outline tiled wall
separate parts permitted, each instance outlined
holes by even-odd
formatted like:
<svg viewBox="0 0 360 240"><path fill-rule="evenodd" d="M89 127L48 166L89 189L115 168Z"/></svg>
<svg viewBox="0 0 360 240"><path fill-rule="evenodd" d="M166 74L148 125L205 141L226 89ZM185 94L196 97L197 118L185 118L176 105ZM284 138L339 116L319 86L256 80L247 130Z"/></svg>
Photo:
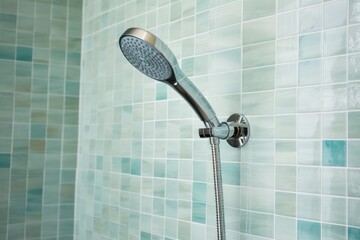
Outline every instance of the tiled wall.
<svg viewBox="0 0 360 240"><path fill-rule="evenodd" d="M243 112L250 121L252 129L251 140L243 150L233 149L223 142L221 146L227 233L228 239L276 239L280 240L305 239L353 240L360 239L360 112L360 0L279 0L175 1L165 0L107 1L93 0L84 2L82 66L76 218L76 239L216 239L214 199L209 142L197 137L197 129L203 125L190 108L172 89L141 74L126 61L120 52L117 41L125 29L135 26L150 30L168 44L176 55L184 71L210 101L222 122L233 112Z"/></svg>
<svg viewBox="0 0 360 240"><path fill-rule="evenodd" d="M73 239L74 198L78 119L78 109L80 70L81 24L82 8L81 1L9 0L0 0L0 7L0 192L0 239Z"/></svg>

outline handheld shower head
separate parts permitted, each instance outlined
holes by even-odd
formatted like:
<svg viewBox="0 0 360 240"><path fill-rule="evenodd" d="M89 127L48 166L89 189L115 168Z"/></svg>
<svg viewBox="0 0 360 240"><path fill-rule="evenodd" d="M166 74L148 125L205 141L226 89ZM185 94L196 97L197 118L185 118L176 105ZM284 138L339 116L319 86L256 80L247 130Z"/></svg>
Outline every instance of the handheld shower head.
<svg viewBox="0 0 360 240"><path fill-rule="evenodd" d="M181 70L178 64L175 56L169 48L161 40L151 33L145 30L138 28L128 28L121 36L119 40L119 45L121 50L128 61L138 70L149 77L165 83L169 85L179 93L191 106L207 127L216 127L221 124L218 120L214 111L206 99L190 80L186 76Z"/></svg>

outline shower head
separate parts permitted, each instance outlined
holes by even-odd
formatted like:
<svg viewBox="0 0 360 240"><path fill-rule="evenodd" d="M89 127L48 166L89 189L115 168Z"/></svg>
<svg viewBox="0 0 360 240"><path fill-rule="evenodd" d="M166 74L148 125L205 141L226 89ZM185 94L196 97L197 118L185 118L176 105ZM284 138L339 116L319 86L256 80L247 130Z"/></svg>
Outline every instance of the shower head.
<svg viewBox="0 0 360 240"><path fill-rule="evenodd" d="M138 70L151 78L161 81L167 80L171 78L174 74L171 66L168 59L164 55L161 51L156 44L159 45L159 41L156 36L144 30L136 28L131 28L126 31L121 37L119 43L121 49L124 55L131 64Z"/></svg>
<svg viewBox="0 0 360 240"><path fill-rule="evenodd" d="M216 127L220 125L218 120L214 111L206 99L190 80L186 76L181 70L178 64L175 56L165 43L161 41L158 37L147 31L139 28L128 28L121 36L119 40L119 45L121 50L128 61L138 70L149 77L167 84L177 91L192 107L202 121L209 127Z"/></svg>

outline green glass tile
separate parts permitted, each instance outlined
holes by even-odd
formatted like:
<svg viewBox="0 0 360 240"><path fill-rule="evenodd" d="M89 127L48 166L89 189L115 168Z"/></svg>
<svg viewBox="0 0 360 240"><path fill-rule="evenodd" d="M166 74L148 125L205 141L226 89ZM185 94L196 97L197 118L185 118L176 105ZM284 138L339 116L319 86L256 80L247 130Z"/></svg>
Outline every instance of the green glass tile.
<svg viewBox="0 0 360 240"><path fill-rule="evenodd" d="M341 57L337 57L324 59L324 83L336 83L345 82L347 78L346 71L347 73L346 60L347 62L346 57L342 56Z"/></svg>
<svg viewBox="0 0 360 240"><path fill-rule="evenodd" d="M274 232L274 219L273 215L254 212L242 211L241 210L240 215L243 216L240 221L240 231L246 233L253 235L256 235L262 237L273 238Z"/></svg>
<svg viewBox="0 0 360 240"><path fill-rule="evenodd" d="M292 36L298 34L298 13L297 11L293 11L291 12L287 12L283 14L278 15L277 22L277 37L280 38ZM292 4L291 1L296 2L292 0L283 0L284 3L284 1L288 1L290 6ZM280 0L279 3L278 7L280 8Z"/></svg>
<svg viewBox="0 0 360 240"><path fill-rule="evenodd" d="M322 221L330 223L342 224L346 224L346 199L344 198L340 198L324 196L323 195L321 204L322 210Z"/></svg>
<svg viewBox="0 0 360 240"><path fill-rule="evenodd" d="M351 138L360 138L360 112L348 112L348 137Z"/></svg>
<svg viewBox="0 0 360 240"><path fill-rule="evenodd" d="M276 131L275 136L278 139L295 139L296 137L296 116L294 115L284 115L282 116L277 116L275 119L276 126L275 124Z"/></svg>
<svg viewBox="0 0 360 240"><path fill-rule="evenodd" d="M0 92L0 107L8 107L13 106L14 98L14 94L12 93Z"/></svg>
<svg viewBox="0 0 360 240"><path fill-rule="evenodd" d="M324 4L324 27L326 28L330 28L342 26L346 25L347 21L347 5L345 1L335 1L333 2L328 2Z"/></svg>
<svg viewBox="0 0 360 240"><path fill-rule="evenodd" d="M300 60L310 59L313 58L317 58L322 56L322 35L319 33L316 33L312 34L300 36L299 41L299 56Z"/></svg>
<svg viewBox="0 0 360 240"><path fill-rule="evenodd" d="M298 1L296 0L279 0L278 3L278 11L281 12L291 10L296 8L297 6L298 8Z"/></svg>
<svg viewBox="0 0 360 240"><path fill-rule="evenodd" d="M292 191L296 191L296 167L292 166L276 166L276 174L275 185L277 190Z"/></svg>
<svg viewBox="0 0 360 240"><path fill-rule="evenodd" d="M192 200L195 202L200 202L205 203L206 201L206 193L207 185L205 183L193 182L193 187Z"/></svg>
<svg viewBox="0 0 360 240"><path fill-rule="evenodd" d="M276 56L276 62L279 63L283 63L288 64L286 63L297 61L299 53L298 52L299 47L298 38L296 37L290 37L292 38L288 38L282 39L277 41ZM283 66L278 66L281 67Z"/></svg>
<svg viewBox="0 0 360 240"><path fill-rule="evenodd" d="M276 163L281 164L287 164L294 165L296 161L296 142L293 140L277 140L275 144L275 159Z"/></svg>
<svg viewBox="0 0 360 240"><path fill-rule="evenodd" d="M249 46L245 46L243 49L243 68L259 67L260 66L273 65L275 62L275 42L266 42L268 43L263 43ZM262 57L260 58L257 56L261 55Z"/></svg>
<svg viewBox="0 0 360 240"><path fill-rule="evenodd" d="M192 221L195 222L205 224L206 222L206 204L204 203L193 202L192 207Z"/></svg>
<svg viewBox="0 0 360 240"><path fill-rule="evenodd" d="M293 217L297 216L296 215L296 196L294 193L280 192L276 192L275 197L275 213L278 215Z"/></svg>
<svg viewBox="0 0 360 240"><path fill-rule="evenodd" d="M275 17L269 17L271 18L266 18L254 21L244 23L243 26L243 44L252 44L267 41L274 40L275 38L276 30Z"/></svg>
<svg viewBox="0 0 360 240"><path fill-rule="evenodd" d="M299 71L298 75L299 81L299 85L313 85L318 84L322 82L322 62L319 60L311 60L307 61L299 62Z"/></svg>
<svg viewBox="0 0 360 240"><path fill-rule="evenodd" d="M32 55L33 53L32 48L24 47L17 47L16 50L16 60L19 61L32 61Z"/></svg>
<svg viewBox="0 0 360 240"><path fill-rule="evenodd" d="M223 183L225 184L236 185L240 185L240 165L236 163L223 163L221 164L223 176Z"/></svg>
<svg viewBox="0 0 360 240"><path fill-rule="evenodd" d="M258 1L244 0L244 8L243 10L244 14L243 19L246 20L268 16L275 14L276 6L276 1L272 0L270 1L262 0Z"/></svg>
<svg viewBox="0 0 360 240"><path fill-rule="evenodd" d="M359 80L360 78L360 70L358 66L360 65L360 55L349 55L348 58L348 65L349 63L348 70L348 79L351 80Z"/></svg>
<svg viewBox="0 0 360 240"><path fill-rule="evenodd" d="M277 90L275 93L275 112L278 113L282 114L289 113L295 113L296 109L296 90L294 89L288 89L286 90Z"/></svg>
<svg viewBox="0 0 360 240"><path fill-rule="evenodd" d="M331 30L324 33L324 56L332 56L336 55L345 54L346 52L346 43L347 35L346 30L347 29L343 28L341 29ZM350 45L349 48L351 48Z"/></svg>
<svg viewBox="0 0 360 240"><path fill-rule="evenodd" d="M317 5L310 7L301 9L299 13L299 30L300 34L308 33L321 30L322 26L322 10L321 5Z"/></svg>
<svg viewBox="0 0 360 240"><path fill-rule="evenodd" d="M45 138L45 131L46 133L45 128L46 130L45 125L41 124L32 124L31 127L31 135L30 133L31 138Z"/></svg>
<svg viewBox="0 0 360 240"><path fill-rule="evenodd" d="M16 29L17 16L12 14L0 13L0 28Z"/></svg>
<svg viewBox="0 0 360 240"><path fill-rule="evenodd" d="M348 142L348 166L351 167L355 167L360 168L360 158L357 156L360 156L360 141L356 140L351 140L349 141Z"/></svg>
<svg viewBox="0 0 360 240"><path fill-rule="evenodd" d="M15 58L15 50L14 46L4 45L0 45L0 59L7 59L14 60Z"/></svg>
<svg viewBox="0 0 360 240"><path fill-rule="evenodd" d="M315 193L320 193L320 177L321 179L320 172L320 168L318 167L299 167L298 170L297 182L298 182L298 192Z"/></svg>
<svg viewBox="0 0 360 240"><path fill-rule="evenodd" d="M353 24L355 23L359 23L360 21L358 6L359 2L358 0L350 0L349 3L349 23Z"/></svg>
<svg viewBox="0 0 360 240"><path fill-rule="evenodd" d="M298 240L317 239L321 239L321 226L319 222L313 222L301 220L298 220L297 223L297 238Z"/></svg>
<svg viewBox="0 0 360 240"><path fill-rule="evenodd" d="M297 197L297 217L300 218L312 220L320 220L321 216L321 199L319 195L306 195L298 194Z"/></svg>
<svg viewBox="0 0 360 240"><path fill-rule="evenodd" d="M348 240L355 240L360 238L360 228L348 227Z"/></svg>
<svg viewBox="0 0 360 240"><path fill-rule="evenodd" d="M10 168L10 163L11 155L9 154L1 153L0 156L0 168Z"/></svg>
<svg viewBox="0 0 360 240"><path fill-rule="evenodd" d="M248 70L244 70L242 74L243 79L242 80L242 92L248 92L259 91L270 90L274 89L275 75L275 68L273 67L263 67L261 68L252 69Z"/></svg>
<svg viewBox="0 0 360 240"><path fill-rule="evenodd" d="M300 0L300 7L303 7L313 5L321 2L321 0Z"/></svg>
<svg viewBox="0 0 360 240"><path fill-rule="evenodd" d="M240 207L243 209L251 210L266 213L274 213L274 192L271 190L261 189L261 190L254 188L245 188L241 190L240 195ZM268 201L263 201L264 198L268 199Z"/></svg>
<svg viewBox="0 0 360 240"><path fill-rule="evenodd" d="M323 116L322 134L324 139L345 139L346 137L346 113L324 113Z"/></svg>
<svg viewBox="0 0 360 240"><path fill-rule="evenodd" d="M243 111L247 113L245 114L256 115L273 114L274 110L274 96L273 92L263 92L259 93L243 94L242 103ZM259 98L263 99L265 101L258 101Z"/></svg>
<svg viewBox="0 0 360 240"><path fill-rule="evenodd" d="M333 168L326 168L322 169L322 182L321 180L322 193L325 194L332 195L345 196L346 192L346 171L345 169Z"/></svg>
<svg viewBox="0 0 360 240"><path fill-rule="evenodd" d="M358 26L354 26L349 28L349 34L348 45L348 49L350 53L353 52L358 52L360 51L360 47L359 46L360 42L358 38L358 36L360 33L360 27Z"/></svg>
<svg viewBox="0 0 360 240"><path fill-rule="evenodd" d="M360 227L360 219L358 214L360 210L360 200L357 198L348 198L348 222L347 220L348 225L350 225L354 227Z"/></svg>
<svg viewBox="0 0 360 240"><path fill-rule="evenodd" d="M167 98L167 92L168 86L161 83L157 84L156 85L156 100L166 100Z"/></svg>
<svg viewBox="0 0 360 240"><path fill-rule="evenodd" d="M346 141L342 141L338 140L339 141L324 140L322 146L322 162L323 166L346 166L346 151L347 153L346 145Z"/></svg>
<svg viewBox="0 0 360 240"><path fill-rule="evenodd" d="M275 239L282 240L296 240L296 221L294 218L290 218L279 216L275 216Z"/></svg>
<svg viewBox="0 0 360 240"><path fill-rule="evenodd" d="M358 169L349 169L348 172L348 195L351 197L360 197L360 191L358 187L360 183L360 170Z"/></svg>

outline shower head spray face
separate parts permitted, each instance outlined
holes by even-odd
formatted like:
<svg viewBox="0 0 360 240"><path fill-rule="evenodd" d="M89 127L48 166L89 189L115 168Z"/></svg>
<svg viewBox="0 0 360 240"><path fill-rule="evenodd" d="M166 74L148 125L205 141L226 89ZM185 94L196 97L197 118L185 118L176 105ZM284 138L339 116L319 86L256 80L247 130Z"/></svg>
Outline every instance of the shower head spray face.
<svg viewBox="0 0 360 240"><path fill-rule="evenodd" d="M162 81L170 79L173 75L173 71L168 60L165 57L155 45L158 40L154 35L141 29L132 28L126 31L120 38L119 43L121 49L124 55L131 64L137 69L149 77L157 80Z"/></svg>

